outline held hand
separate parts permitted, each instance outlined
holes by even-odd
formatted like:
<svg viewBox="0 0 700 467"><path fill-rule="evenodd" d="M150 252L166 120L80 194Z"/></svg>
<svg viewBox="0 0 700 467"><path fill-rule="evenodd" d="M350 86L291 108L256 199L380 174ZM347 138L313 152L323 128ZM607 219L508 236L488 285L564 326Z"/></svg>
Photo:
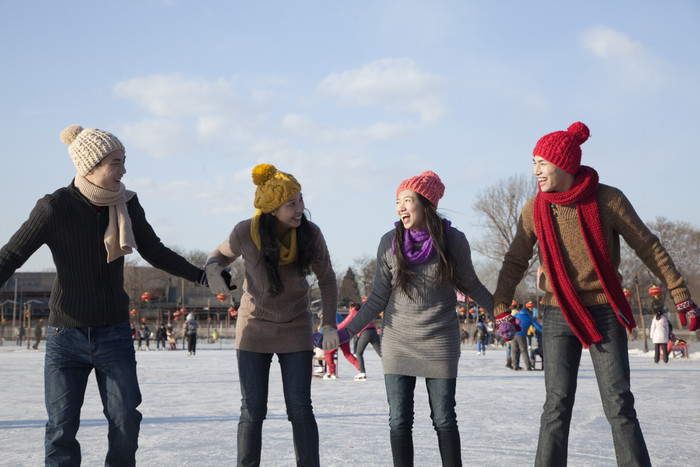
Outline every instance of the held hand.
<svg viewBox="0 0 700 467"><path fill-rule="evenodd" d="M505 341L511 341L515 337L516 333L522 330L520 326L520 320L507 312L501 314L496 317L496 323L498 327L498 331Z"/></svg>
<svg viewBox="0 0 700 467"><path fill-rule="evenodd" d="M206 266L206 278L208 282L210 290L215 294L226 294L229 292L229 288L223 274L226 271L214 261ZM229 276L230 279L230 273Z"/></svg>
<svg viewBox="0 0 700 467"><path fill-rule="evenodd" d="M688 325L688 330L692 332L700 329L700 310L694 302L690 299L680 303L676 304L680 321L682 326Z"/></svg>
<svg viewBox="0 0 700 467"><path fill-rule="evenodd" d="M322 341L322 349L325 351L333 350L337 348L340 344L339 337L337 329L327 325L323 326Z"/></svg>
<svg viewBox="0 0 700 467"><path fill-rule="evenodd" d="M312 342L314 346L323 349L323 337L324 333L318 332L312 334ZM342 344L349 341L351 337L345 327L338 332L338 345Z"/></svg>

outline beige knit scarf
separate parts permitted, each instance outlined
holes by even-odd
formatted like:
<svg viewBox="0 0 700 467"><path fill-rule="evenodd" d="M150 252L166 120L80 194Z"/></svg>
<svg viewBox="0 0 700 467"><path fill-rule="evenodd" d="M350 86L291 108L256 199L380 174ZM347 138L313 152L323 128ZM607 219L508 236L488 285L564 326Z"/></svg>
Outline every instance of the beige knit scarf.
<svg viewBox="0 0 700 467"><path fill-rule="evenodd" d="M107 262L109 263L124 255L132 253L133 249L137 247L133 232L131 221L126 204L136 193L125 189L124 183L120 183L117 191L106 190L93 184L81 175L77 174L74 182L79 191L95 206L108 206L109 212L109 222L104 238L104 242L107 252Z"/></svg>

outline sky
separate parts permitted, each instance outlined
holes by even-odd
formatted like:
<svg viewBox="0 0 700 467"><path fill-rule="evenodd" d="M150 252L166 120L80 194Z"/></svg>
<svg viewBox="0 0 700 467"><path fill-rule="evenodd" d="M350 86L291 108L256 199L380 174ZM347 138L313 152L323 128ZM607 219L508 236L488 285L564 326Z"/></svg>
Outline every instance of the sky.
<svg viewBox="0 0 700 467"><path fill-rule="evenodd" d="M583 163L597 169L601 182L621 188L647 223L659 216L700 226L697 175L700 171L700 150L696 140L700 123L700 4L696 1L498 1L187 1L183 0L24 2L0 0L0 152L2 156L0 245L5 244L26 218L39 198L69 184L76 171L58 134L71 123L112 132L125 144L127 157L126 188L137 192L154 229L168 246L209 253L225 239L236 223L253 215L252 167L267 162L299 179L310 217L323 230L337 274L341 274L359 258L374 258L381 234L393 228L396 189L401 181L429 169L439 174L447 189L438 209L474 243L482 229L473 207L476 195L514 175L531 173L533 148L540 137L581 120L590 127L591 137L583 146ZM54 269L49 250L43 246L19 271L45 271Z"/></svg>
<svg viewBox="0 0 700 467"><path fill-rule="evenodd" d="M161 466L231 466L236 460L236 431L240 410L240 389L232 340L207 345L200 339L195 357L188 357L186 351L147 351L136 352L138 377L143 400L138 410L143 414L136 465ZM508 467L534 465L540 417L545 396L543 371L513 371L505 368L505 349L490 346L484 355L476 355L475 344L463 345L457 377L456 410L461 439L462 459L465 466ZM367 381L353 381L356 370L340 356L337 381L313 378L311 392L313 407L319 429L321 466L369 466L386 467L392 466L389 438L388 412L380 357L369 347L365 352ZM695 440L700 426L697 404L700 353L692 342L689 360L670 357L668 363L653 364L653 352L643 353L640 339L630 349L631 385L638 417L653 466L696 466L700 448ZM17 347L11 338L0 347L0 391L5 399L0 407L0 466L42 465L44 451L43 442L46 413L43 401L43 340L38 351ZM604 415L589 351L583 350L569 441L568 465L575 467L615 467L616 463L610 427ZM271 366L267 418L263 425L262 467L295 465L291 426L285 414L279 365L275 357ZM103 465L107 447L107 426L94 376L89 378L77 438L81 445L84 466ZM425 385L419 377L415 392L414 444L415 466L440 467L437 438L432 428Z"/></svg>

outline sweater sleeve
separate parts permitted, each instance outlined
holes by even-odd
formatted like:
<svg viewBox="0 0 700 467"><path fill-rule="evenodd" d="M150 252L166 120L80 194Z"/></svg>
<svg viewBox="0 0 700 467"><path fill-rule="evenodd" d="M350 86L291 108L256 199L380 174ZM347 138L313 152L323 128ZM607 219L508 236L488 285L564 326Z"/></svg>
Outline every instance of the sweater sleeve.
<svg viewBox="0 0 700 467"><path fill-rule="evenodd" d="M32 254L46 242L47 234L49 228L50 210L48 205L49 201L49 194L47 196L38 201L28 218L0 251L0 286L4 284L14 273L19 268L27 261Z"/></svg>
<svg viewBox="0 0 700 467"><path fill-rule="evenodd" d="M386 307L389 301L393 289L391 253L391 244L393 240L394 232L393 230L383 236L378 248L376 263L376 270L372 290L367 300L363 305L355 317L347 326L348 332L352 335L356 335L380 314Z"/></svg>
<svg viewBox="0 0 700 467"><path fill-rule="evenodd" d="M625 195L616 189L612 192L617 195L613 199L611 208L615 210L617 214L613 217L615 223L614 228L623 238L649 270L662 281L669 291L675 303L679 303L690 299L690 294L685 280L676 267L670 256L656 235L650 231L646 224L642 221ZM613 205L617 201L617 206Z"/></svg>
<svg viewBox="0 0 700 467"><path fill-rule="evenodd" d="M522 279L529 266L529 262L533 255L533 249L537 241L534 225L533 209L534 205L534 197L527 202L522 211L517 227L515 236L504 258L494 294L494 314L499 315L507 311L508 307L512 300L517 286Z"/></svg>
<svg viewBox="0 0 700 467"><path fill-rule="evenodd" d="M226 267L236 260L242 254L241 239L241 230L249 228L249 222L243 221L237 224L228 236L209 256L206 263L217 262L222 267Z"/></svg>
<svg viewBox="0 0 700 467"><path fill-rule="evenodd" d="M151 265L168 273L195 282L199 280L201 274L201 270L187 261L181 256L171 250L164 245L154 231L146 219L144 211L138 200L137 195L135 195L127 204L132 223L132 226L139 254Z"/></svg>
<svg viewBox="0 0 700 467"><path fill-rule="evenodd" d="M336 318L338 298L338 289L336 276L331 264L330 255L324 238L320 230L316 225L312 223L315 233L317 253L317 257L312 265L312 270L316 276L321 296L323 325L328 325L336 327Z"/></svg>

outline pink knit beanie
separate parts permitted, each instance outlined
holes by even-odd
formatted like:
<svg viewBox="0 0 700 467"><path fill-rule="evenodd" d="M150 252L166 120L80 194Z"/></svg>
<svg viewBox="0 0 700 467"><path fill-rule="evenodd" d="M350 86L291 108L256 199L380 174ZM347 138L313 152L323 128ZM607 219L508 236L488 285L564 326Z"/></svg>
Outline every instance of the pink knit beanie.
<svg viewBox="0 0 700 467"><path fill-rule="evenodd" d="M417 176L412 177L403 181L399 186L396 193L397 197L400 192L404 190L411 190L423 196L431 202L433 206L437 209L439 200L442 198L445 188L438 175L431 171L425 171Z"/></svg>
<svg viewBox="0 0 700 467"><path fill-rule="evenodd" d="M575 175L578 171L580 167L582 154L580 146L587 140L590 135L590 131L586 125L580 122L576 122L569 126L567 131L558 131L550 133L540 138L533 151L533 155L541 157L555 165L570 174Z"/></svg>

